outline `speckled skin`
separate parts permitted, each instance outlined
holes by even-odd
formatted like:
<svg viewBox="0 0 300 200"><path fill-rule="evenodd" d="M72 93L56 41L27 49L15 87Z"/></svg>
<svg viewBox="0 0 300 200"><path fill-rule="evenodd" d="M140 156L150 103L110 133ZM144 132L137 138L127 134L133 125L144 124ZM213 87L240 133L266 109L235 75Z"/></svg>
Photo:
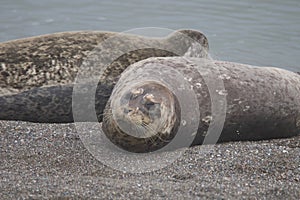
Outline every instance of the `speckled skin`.
<svg viewBox="0 0 300 200"><path fill-rule="evenodd" d="M113 35L115 33L95 32L67 32L63 33L58 33L34 37L5 42L0 44L0 87L9 91L5 92L2 92L2 95L11 92L15 93L27 90L36 87L60 84L72 83L83 60L91 50L95 48L98 43Z"/></svg>
<svg viewBox="0 0 300 200"><path fill-rule="evenodd" d="M221 135L217 141L219 142L249 140L256 140L288 137L300 134L300 76L296 73L281 69L269 67L258 67L235 63L220 61L208 61L209 64L197 67L205 75L201 76L197 70L195 63L201 63L201 59L193 58L187 59L180 57L170 57L168 58L150 58L139 62L134 65L136 70L149 64L161 64L175 68L184 74L186 80L191 84L191 88L195 93L199 102L200 116L199 129L192 145L202 144L207 133L208 127L211 123L218 123L214 120L223 113L212 114L211 109L211 95L220 95L225 96L227 104L225 123ZM225 91L221 92L217 90L210 94L209 90L203 76L209 77L208 74L219 74L214 81L224 81ZM118 131L105 133L116 135ZM204 143L209 143L214 140L208 140ZM211 131L211 135L207 136L214 137ZM185 137L192 137L190 134Z"/></svg>
<svg viewBox="0 0 300 200"><path fill-rule="evenodd" d="M70 32L58 33L28 38L5 42L0 44L0 119L11 120L23 120L37 122L73 122L72 109L72 93L74 80L81 65L84 59L93 52L97 45L108 38L117 35L112 32L88 31L81 31L79 32ZM149 48L139 50L125 54L116 60L109 66L100 79L96 96L97 113L100 118L114 84L124 69L131 64L140 60L152 57L177 56L176 54L159 49L153 49ZM134 47L138 44L155 44L161 46L162 49L176 47L180 56L185 54L191 46L191 40L187 40L175 32L166 38L159 39L142 37L126 34L126 45L120 42L119 50L125 49L129 47ZM185 34L201 44L204 47L194 56L204 57L208 57L208 43L206 38L202 33L191 30L182 30L178 32ZM117 48L115 52L100 52L112 56L119 51ZM90 119L82 119L83 122Z"/></svg>

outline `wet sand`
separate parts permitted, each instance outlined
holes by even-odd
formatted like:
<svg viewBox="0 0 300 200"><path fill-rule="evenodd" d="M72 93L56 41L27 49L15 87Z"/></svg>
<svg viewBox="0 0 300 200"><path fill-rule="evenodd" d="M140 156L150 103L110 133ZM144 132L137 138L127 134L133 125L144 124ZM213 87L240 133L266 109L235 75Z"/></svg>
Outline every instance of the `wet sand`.
<svg viewBox="0 0 300 200"><path fill-rule="evenodd" d="M204 157L200 152L200 146L192 147L174 163L166 168L151 173L133 174L120 172L104 165L93 157L83 145L75 129L74 124L43 124L9 121L0 121L0 156L1 160L0 171L0 199L115 199L119 198L132 199L182 199L186 198L191 199L263 199L300 199L300 136L284 139L250 142L237 142L218 144L213 147L211 152Z"/></svg>

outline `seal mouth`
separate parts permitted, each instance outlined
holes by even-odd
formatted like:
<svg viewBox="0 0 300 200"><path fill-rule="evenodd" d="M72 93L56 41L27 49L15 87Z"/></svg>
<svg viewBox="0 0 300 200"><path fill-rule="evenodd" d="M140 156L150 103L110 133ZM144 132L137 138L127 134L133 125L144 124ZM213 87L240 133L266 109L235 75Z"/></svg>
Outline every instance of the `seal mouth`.
<svg viewBox="0 0 300 200"><path fill-rule="evenodd" d="M157 82L151 81L134 86L127 90L119 97L112 97L111 101L108 105L111 112L111 117L107 120L103 121L104 132L112 142L126 150L134 152L144 152L153 151L161 148L170 142L177 132L178 127L180 123L180 109L178 101L175 95L165 86ZM114 103L113 101L119 101L119 106L116 108Z"/></svg>

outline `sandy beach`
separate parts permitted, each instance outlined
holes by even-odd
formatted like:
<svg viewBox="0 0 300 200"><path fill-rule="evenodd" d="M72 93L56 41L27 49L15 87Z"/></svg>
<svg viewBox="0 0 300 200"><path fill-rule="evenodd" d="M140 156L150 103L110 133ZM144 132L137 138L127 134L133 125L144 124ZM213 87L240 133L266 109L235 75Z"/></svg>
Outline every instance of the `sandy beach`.
<svg viewBox="0 0 300 200"><path fill-rule="evenodd" d="M106 166L94 158L84 146L79 137L73 124L44 124L10 121L0 121L0 151L1 164L0 199L116 199L120 198L141 199L185 199L285 199L300 199L300 136L286 139L279 139L267 141L245 142L235 142L214 145L211 152L204 157L199 154L200 146L192 147L182 156L171 165L163 169L151 173L133 174L121 172Z"/></svg>

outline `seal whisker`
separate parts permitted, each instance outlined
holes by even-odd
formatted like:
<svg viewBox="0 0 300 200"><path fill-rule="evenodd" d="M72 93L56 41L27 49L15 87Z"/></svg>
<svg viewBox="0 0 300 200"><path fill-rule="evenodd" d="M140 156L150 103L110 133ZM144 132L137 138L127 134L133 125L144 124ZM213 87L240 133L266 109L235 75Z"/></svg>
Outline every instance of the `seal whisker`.
<svg viewBox="0 0 300 200"><path fill-rule="evenodd" d="M140 135L141 131L141 128L137 123L134 127L135 130L137 135Z"/></svg>
<svg viewBox="0 0 300 200"><path fill-rule="evenodd" d="M135 127L134 125L135 128L138 132L140 134L143 136L147 136L145 130L145 129L142 124L142 123L143 122L139 123L137 122Z"/></svg>
<svg viewBox="0 0 300 200"><path fill-rule="evenodd" d="M103 122L108 122L111 118L112 116L113 118L113 115L110 111L108 114L107 112L104 116L103 114Z"/></svg>
<svg viewBox="0 0 300 200"><path fill-rule="evenodd" d="M141 121L142 122L136 122L138 128L142 130L141 133L142 131L143 136L145 136L144 139L145 141L150 140L152 144L153 143L154 143L153 137L152 136L154 132L148 130L146 126L145 127L145 122ZM150 134L147 134L147 132L150 132ZM146 137L149 135L150 135L150 137Z"/></svg>
<svg viewBox="0 0 300 200"><path fill-rule="evenodd" d="M164 142L169 142L172 140L166 140L161 137L160 134L156 134L156 137L158 137L158 139ZM153 130L152 126L151 125L150 123L148 126L147 124L147 128L151 128ZM157 131L156 130L156 132L157 132Z"/></svg>
<svg viewBox="0 0 300 200"><path fill-rule="evenodd" d="M146 138L150 140L152 144L155 144L155 137L158 137L160 140L165 142L159 135L157 131L149 124L147 124L143 122L143 126L149 133L150 131L150 137Z"/></svg>

